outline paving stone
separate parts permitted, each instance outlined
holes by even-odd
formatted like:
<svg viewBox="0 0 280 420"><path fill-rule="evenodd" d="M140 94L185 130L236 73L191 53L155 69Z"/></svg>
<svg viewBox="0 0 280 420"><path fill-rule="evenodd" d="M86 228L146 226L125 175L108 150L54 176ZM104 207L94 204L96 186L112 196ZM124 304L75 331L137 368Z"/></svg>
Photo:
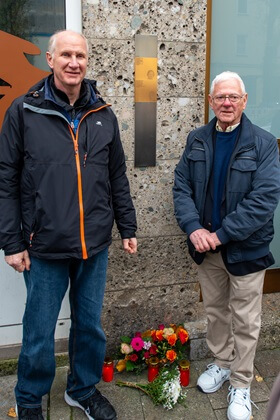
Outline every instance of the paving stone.
<svg viewBox="0 0 280 420"><path fill-rule="evenodd" d="M280 348L273 350L266 350L261 352L257 352L255 359L255 365L258 370L263 377L269 377L276 376L280 371Z"/></svg>
<svg viewBox="0 0 280 420"><path fill-rule="evenodd" d="M253 420L264 420L266 419L267 403L266 402L264 403L257 404L258 408L257 410L252 404L252 410ZM217 420L226 420L227 418L227 408L225 409L219 410L215 410L215 413Z"/></svg>
<svg viewBox="0 0 280 420"><path fill-rule="evenodd" d="M12 375L8 376L0 377L0 419L10 419L7 415L8 412L10 408L15 407L14 387L15 387L17 379L16 375Z"/></svg>
<svg viewBox="0 0 280 420"><path fill-rule="evenodd" d="M150 398L143 395L142 400L143 408L144 412L145 420L158 420L159 418L162 420L185 420L187 419L204 420L207 418L209 420L216 419L216 418L206 394L200 393L197 389L192 388L184 390L186 397L186 401L182 404L176 404L174 408L171 410L164 409L162 406L154 406Z"/></svg>
<svg viewBox="0 0 280 420"><path fill-rule="evenodd" d="M275 377L270 378L272 377L268 378L264 378L264 380L271 392L274 383L276 379Z"/></svg>
<svg viewBox="0 0 280 420"><path fill-rule="evenodd" d="M65 403L64 399L64 395L66 384L67 375L68 367L61 367L56 369L56 375L52 387L50 394L50 410L49 408L50 416L50 420L69 420L71 413L71 408Z"/></svg>
<svg viewBox="0 0 280 420"><path fill-rule="evenodd" d="M115 407L118 414L118 420L174 420L226 420L228 382L217 392L213 394L200 393L196 387L197 378L205 369L212 359L191 361L190 384L182 390L186 396L185 405L177 404L173 410L167 410L160 406L154 406L152 400L141 391L125 387L118 387L115 383L119 380L141 383L147 383L147 370L138 375L131 373L115 373L113 382L107 383L101 381L98 388L111 402ZM269 395L279 369L280 357L280 349L276 350L257 352L256 359L257 366L254 372L254 378L251 389L251 397L258 407L259 411L253 406L254 420L265 420ZM56 369L56 376L49 397L45 396L43 400L43 408L45 420L85 420L85 415L81 410L68 407L64 401L63 396L66 382L67 366ZM8 410L15 405L14 392L14 387L16 383L16 374L0 377L0 420L11 420L7 415ZM255 379L256 375L263 376L263 381L259 382ZM47 417L47 408L49 404L49 417Z"/></svg>

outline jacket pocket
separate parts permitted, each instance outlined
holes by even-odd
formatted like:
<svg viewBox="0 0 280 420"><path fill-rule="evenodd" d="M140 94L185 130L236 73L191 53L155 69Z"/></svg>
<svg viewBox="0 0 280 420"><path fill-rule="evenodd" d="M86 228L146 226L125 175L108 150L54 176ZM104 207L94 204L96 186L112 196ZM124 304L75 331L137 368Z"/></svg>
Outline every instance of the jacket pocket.
<svg viewBox="0 0 280 420"><path fill-rule="evenodd" d="M205 178L206 164L206 159L205 150L203 145L199 143L199 144L194 143L187 157L188 157L190 164L191 179L195 182L204 182Z"/></svg>
<svg viewBox="0 0 280 420"><path fill-rule="evenodd" d="M257 168L256 158L253 154L248 154L248 152L244 152L237 155L235 159L232 163L230 169L230 179L228 184L230 192L239 193L247 193L252 190L252 185L253 177Z"/></svg>

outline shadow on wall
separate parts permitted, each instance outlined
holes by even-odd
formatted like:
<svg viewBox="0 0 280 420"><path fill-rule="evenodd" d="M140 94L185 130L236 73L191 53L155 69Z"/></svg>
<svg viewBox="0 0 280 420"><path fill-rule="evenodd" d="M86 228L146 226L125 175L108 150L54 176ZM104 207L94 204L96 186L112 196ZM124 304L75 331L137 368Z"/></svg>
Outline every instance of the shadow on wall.
<svg viewBox="0 0 280 420"><path fill-rule="evenodd" d="M0 77L0 128L1 128L6 109L7 109L15 98L27 92L35 83L48 75L49 73L33 66L26 58L25 54L36 55L40 55L41 51L37 46L30 42L0 30L0 56L4 58L1 60Z"/></svg>

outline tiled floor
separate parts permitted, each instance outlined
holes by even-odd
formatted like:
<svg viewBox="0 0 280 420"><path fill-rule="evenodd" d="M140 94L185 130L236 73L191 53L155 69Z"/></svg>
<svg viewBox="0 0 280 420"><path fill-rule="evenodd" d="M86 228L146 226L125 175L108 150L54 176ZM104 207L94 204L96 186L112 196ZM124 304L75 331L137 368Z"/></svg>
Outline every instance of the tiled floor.
<svg viewBox="0 0 280 420"><path fill-rule="evenodd" d="M215 420L226 420L227 399L228 383L225 383L221 390L213 394L203 394L196 389L196 381L199 374L203 371L210 360L191 362L191 378L190 385L183 390L186 395L185 406L177 404L173 410L167 410L159 406L154 406L151 400L143 392L134 389L115 386L117 379L142 382L146 382L146 372L139 377L126 373L116 374L113 382L107 383L101 382L97 388L110 400L117 410L119 420ZM266 410L270 392L274 381L280 370L280 349L258 351L255 360L255 376L258 375L262 379L259 383L254 377L251 390L251 397L260 410L253 407L253 420L266 420ZM78 420L87 419L80 409L73 409L67 406L63 399L63 395L66 381L67 367L57 368L56 377L50 394L44 398L44 412L46 420ZM14 397L13 390L16 380L16 375L0 377L0 420L12 419L6 415L10 408L14 406Z"/></svg>

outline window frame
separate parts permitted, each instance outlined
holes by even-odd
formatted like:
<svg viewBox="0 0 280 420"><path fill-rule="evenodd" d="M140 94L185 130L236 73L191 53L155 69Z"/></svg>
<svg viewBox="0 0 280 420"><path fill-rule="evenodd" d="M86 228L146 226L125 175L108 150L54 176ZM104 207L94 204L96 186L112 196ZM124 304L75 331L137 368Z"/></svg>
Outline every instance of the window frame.
<svg viewBox="0 0 280 420"><path fill-rule="evenodd" d="M82 0L65 0L65 12L66 20L65 25L66 29L69 29L82 33Z"/></svg>

